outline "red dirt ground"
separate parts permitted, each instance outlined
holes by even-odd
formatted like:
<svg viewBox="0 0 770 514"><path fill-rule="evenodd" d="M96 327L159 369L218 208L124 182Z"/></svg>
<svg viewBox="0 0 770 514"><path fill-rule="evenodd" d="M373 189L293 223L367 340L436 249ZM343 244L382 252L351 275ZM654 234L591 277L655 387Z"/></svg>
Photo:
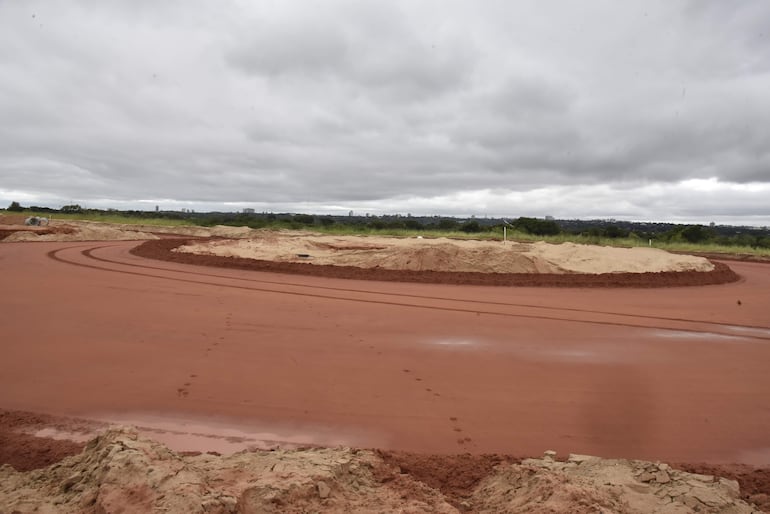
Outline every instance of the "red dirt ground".
<svg viewBox="0 0 770 514"><path fill-rule="evenodd" d="M546 449L611 457L760 466L770 465L770 314L770 275L767 264L736 262L729 265L741 278L735 283L697 287L637 288L588 288L496 287L352 280L206 267L151 260L130 253L137 242L7 243L0 245L0 312L3 358L0 367L0 407L58 415L152 423L157 418L217 427L226 426L307 444L346 444L422 454L539 455ZM768 495L767 470L746 467L743 480Z"/></svg>

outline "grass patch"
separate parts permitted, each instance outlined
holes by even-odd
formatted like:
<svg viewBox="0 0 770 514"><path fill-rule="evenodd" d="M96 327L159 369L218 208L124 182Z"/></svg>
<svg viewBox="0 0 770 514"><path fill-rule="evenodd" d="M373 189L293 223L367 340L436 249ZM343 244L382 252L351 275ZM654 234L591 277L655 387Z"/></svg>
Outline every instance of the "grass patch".
<svg viewBox="0 0 770 514"><path fill-rule="evenodd" d="M742 254L770 257L770 249L766 248L759 248L744 246L734 246L714 244L671 243L663 242L657 244L653 240L653 247L660 248L669 251L697 252L708 253Z"/></svg>

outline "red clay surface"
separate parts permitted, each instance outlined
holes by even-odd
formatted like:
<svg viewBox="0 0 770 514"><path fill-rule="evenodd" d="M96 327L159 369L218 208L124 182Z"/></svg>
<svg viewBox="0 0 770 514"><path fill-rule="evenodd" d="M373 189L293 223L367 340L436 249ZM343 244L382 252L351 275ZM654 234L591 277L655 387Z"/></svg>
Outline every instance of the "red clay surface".
<svg viewBox="0 0 770 514"><path fill-rule="evenodd" d="M535 455L547 449L604 456L687 462L770 464L770 272L767 264L737 262L729 264L742 278L731 284L660 289L501 287L360 281L197 266L145 259L129 252L138 242L6 243L0 244L0 310L3 358L0 367L0 407L59 415L146 422L162 419L250 431L278 441L357 445L412 452Z"/></svg>

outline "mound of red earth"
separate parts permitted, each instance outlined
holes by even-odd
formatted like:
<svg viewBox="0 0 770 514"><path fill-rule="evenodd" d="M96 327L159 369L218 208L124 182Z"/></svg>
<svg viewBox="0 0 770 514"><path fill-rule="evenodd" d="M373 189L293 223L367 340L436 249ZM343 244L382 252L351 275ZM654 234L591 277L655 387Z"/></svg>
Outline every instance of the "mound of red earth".
<svg viewBox="0 0 770 514"><path fill-rule="evenodd" d="M712 285L738 281L739 277L724 263L714 262L714 270L706 272L691 271L639 273L605 273L601 274L489 273L401 270L372 268L365 269L351 266L321 265L305 263L268 261L244 258L174 252L175 248L189 243L188 239L161 239L144 242L130 251L135 255L148 258L189 264L268 272L363 280L453 284L462 285L516 286L527 287L623 287L638 288Z"/></svg>

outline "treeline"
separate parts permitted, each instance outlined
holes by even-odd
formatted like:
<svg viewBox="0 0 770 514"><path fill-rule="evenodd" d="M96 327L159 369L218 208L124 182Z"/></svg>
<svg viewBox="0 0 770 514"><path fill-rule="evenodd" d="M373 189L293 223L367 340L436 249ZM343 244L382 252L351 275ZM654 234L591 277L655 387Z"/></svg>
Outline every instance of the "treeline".
<svg viewBox="0 0 770 514"><path fill-rule="evenodd" d="M424 223L421 219L401 216L388 216L380 217L374 216L362 217L300 214L288 214L260 213L256 214L236 213L209 213L199 220L199 224L207 226L220 225L247 226L254 228L263 228L271 226L277 226L298 229L316 226L327 227L334 225L341 227L350 227L354 229L383 230L444 231L460 231L468 233L478 233L492 230L493 226L483 226L476 220L461 221L453 218L441 218L432 223Z"/></svg>
<svg viewBox="0 0 770 514"><path fill-rule="evenodd" d="M68 214L80 214L96 216L102 216L117 215L140 219L174 219L179 220L188 219L195 214L191 212L169 211L146 211L134 210L100 209L84 208L77 204L65 205L58 209L39 206L34 206L25 207L14 201L5 209L9 212L25 212L46 213L53 214L57 213ZM200 213L204 215L207 213Z"/></svg>
<svg viewBox="0 0 770 514"><path fill-rule="evenodd" d="M726 246L737 246L757 248L770 248L770 233L765 229L742 227L736 231L734 226L728 233L722 232L716 227L697 225L677 225L665 231L635 231L626 227L615 225L609 225L602 227L593 227L584 231L570 233L586 236L609 238L626 238L647 240L652 239L656 241L676 243L711 244Z"/></svg>
<svg viewBox="0 0 770 514"><path fill-rule="evenodd" d="M679 243L710 244L759 248L770 248L770 232L766 228L690 225L680 225L660 223L610 222L595 220L559 220L522 217L513 220L493 219L461 219L450 217L417 217L397 215L367 216L342 216L281 213L232 213L210 212L198 213L190 210L174 211L105 210L84 208L76 204L63 206L60 210L37 206L25 207L13 201L7 210L13 212L65 213L98 216L118 215L138 219L162 219L185 220L201 226L227 225L260 228L268 227L298 229L335 226L355 230L391 231L396 230L478 233L493 233L502 235L503 228L536 236L555 236L562 235L595 239L603 238L620 239L624 238Z"/></svg>

